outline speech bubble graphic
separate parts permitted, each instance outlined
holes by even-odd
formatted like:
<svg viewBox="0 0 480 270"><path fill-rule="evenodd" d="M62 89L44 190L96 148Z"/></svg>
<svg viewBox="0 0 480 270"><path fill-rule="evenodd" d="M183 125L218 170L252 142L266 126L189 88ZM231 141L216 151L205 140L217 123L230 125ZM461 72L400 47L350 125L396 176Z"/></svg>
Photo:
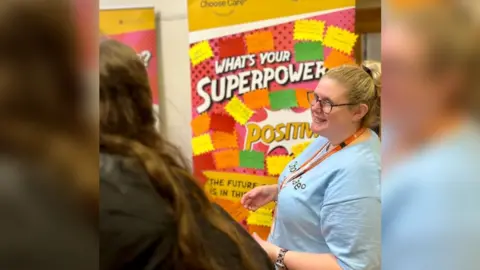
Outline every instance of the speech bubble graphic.
<svg viewBox="0 0 480 270"><path fill-rule="evenodd" d="M152 57L152 53L149 51L147 50L145 50L137 54L138 56L144 64L147 68Z"/></svg>
<svg viewBox="0 0 480 270"><path fill-rule="evenodd" d="M158 131L160 131L160 127L161 127L159 106L157 104L153 104L153 111L155 119L155 126Z"/></svg>
<svg viewBox="0 0 480 270"><path fill-rule="evenodd" d="M245 145L245 150L251 150L256 143L263 143L268 145L268 152L280 146L285 148L290 155L292 152L292 147L297 144L310 141L319 136L314 134L310 127L311 119L311 112L308 110L300 113L290 110L286 110L272 111L265 109L267 116L264 121L256 122L250 122L246 124Z"/></svg>

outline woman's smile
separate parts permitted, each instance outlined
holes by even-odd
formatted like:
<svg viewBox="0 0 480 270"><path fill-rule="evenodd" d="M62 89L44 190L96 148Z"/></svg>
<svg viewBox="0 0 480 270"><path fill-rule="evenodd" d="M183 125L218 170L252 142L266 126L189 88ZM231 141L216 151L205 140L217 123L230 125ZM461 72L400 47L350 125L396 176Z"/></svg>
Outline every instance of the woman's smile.
<svg viewBox="0 0 480 270"><path fill-rule="evenodd" d="M323 124L328 121L327 120L324 116L323 116L315 114L312 114L312 121L317 124Z"/></svg>

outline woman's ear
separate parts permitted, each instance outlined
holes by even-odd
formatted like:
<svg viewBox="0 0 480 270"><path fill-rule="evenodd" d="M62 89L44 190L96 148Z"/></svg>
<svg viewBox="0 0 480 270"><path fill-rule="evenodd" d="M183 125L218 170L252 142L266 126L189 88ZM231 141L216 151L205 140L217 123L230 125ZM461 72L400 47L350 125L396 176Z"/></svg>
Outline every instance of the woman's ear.
<svg viewBox="0 0 480 270"><path fill-rule="evenodd" d="M354 122L358 122L362 120L363 116L364 118L366 114L367 114L369 109L368 105L364 104L360 104L353 109L353 120Z"/></svg>

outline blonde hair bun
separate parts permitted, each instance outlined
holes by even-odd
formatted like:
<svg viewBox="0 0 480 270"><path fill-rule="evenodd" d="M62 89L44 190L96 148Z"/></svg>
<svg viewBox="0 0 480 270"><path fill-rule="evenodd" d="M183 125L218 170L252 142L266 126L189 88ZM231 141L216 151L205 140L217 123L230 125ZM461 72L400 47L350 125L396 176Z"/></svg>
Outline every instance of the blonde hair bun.
<svg viewBox="0 0 480 270"><path fill-rule="evenodd" d="M369 60L365 60L361 65L367 68L371 71L371 76L374 82L376 90L377 97L380 98L381 96L381 63L377 61Z"/></svg>

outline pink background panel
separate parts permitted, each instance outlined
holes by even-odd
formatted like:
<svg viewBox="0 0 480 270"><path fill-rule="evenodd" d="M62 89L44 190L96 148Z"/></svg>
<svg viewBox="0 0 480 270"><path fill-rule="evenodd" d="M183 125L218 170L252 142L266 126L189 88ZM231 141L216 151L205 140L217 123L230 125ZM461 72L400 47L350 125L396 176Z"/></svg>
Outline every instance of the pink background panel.
<svg viewBox="0 0 480 270"><path fill-rule="evenodd" d="M219 39L213 39L208 41L214 52L214 57L195 66L191 66L192 117L193 119L198 115L196 111L196 107L202 104L203 100L196 92L196 86L199 80L208 76L213 80L232 74L237 74L247 69L243 69L236 71L222 74L217 76L214 69L214 63L219 60ZM255 32L266 31L272 32L274 39L274 47L275 51L280 51L287 50L292 52L292 58L291 63L268 64L261 66L258 63L256 67L250 69L257 69L261 70L266 67L273 68L284 65L293 64L297 67L294 57L294 46L297 41L293 40L294 22L290 22L273 26L242 33L232 35L227 37L244 37ZM321 20L326 22L325 31L331 24L354 33L355 9L351 9L343 10L313 17L307 19ZM300 88L313 90L316 86L318 82L306 82L281 86L275 83L270 84L270 91L275 91L285 89L296 89ZM261 175L267 175L266 170L261 170L237 168L235 169L217 170ZM226 113L224 107L228 102L228 100L221 103L214 103L207 113ZM237 124L236 129L238 137L240 149L243 149L244 138L246 131L245 127ZM267 115L264 109L260 109L255 111L254 115L249 122L258 122L264 120ZM269 155L278 155L287 154L286 150L280 147L270 152ZM268 147L261 143L254 144L254 150L265 152ZM327 57L331 49L324 47L324 57ZM300 112L304 109L293 109ZM257 53L257 60L259 58Z"/></svg>
<svg viewBox="0 0 480 270"><path fill-rule="evenodd" d="M152 91L153 101L154 104L158 104L158 94L159 90L158 81L157 53L157 48L156 35L155 30L146 30L144 31L140 31L108 36L111 38L119 41L130 46L138 53L142 51L147 50L151 52L152 56L149 62L148 71L149 80Z"/></svg>

